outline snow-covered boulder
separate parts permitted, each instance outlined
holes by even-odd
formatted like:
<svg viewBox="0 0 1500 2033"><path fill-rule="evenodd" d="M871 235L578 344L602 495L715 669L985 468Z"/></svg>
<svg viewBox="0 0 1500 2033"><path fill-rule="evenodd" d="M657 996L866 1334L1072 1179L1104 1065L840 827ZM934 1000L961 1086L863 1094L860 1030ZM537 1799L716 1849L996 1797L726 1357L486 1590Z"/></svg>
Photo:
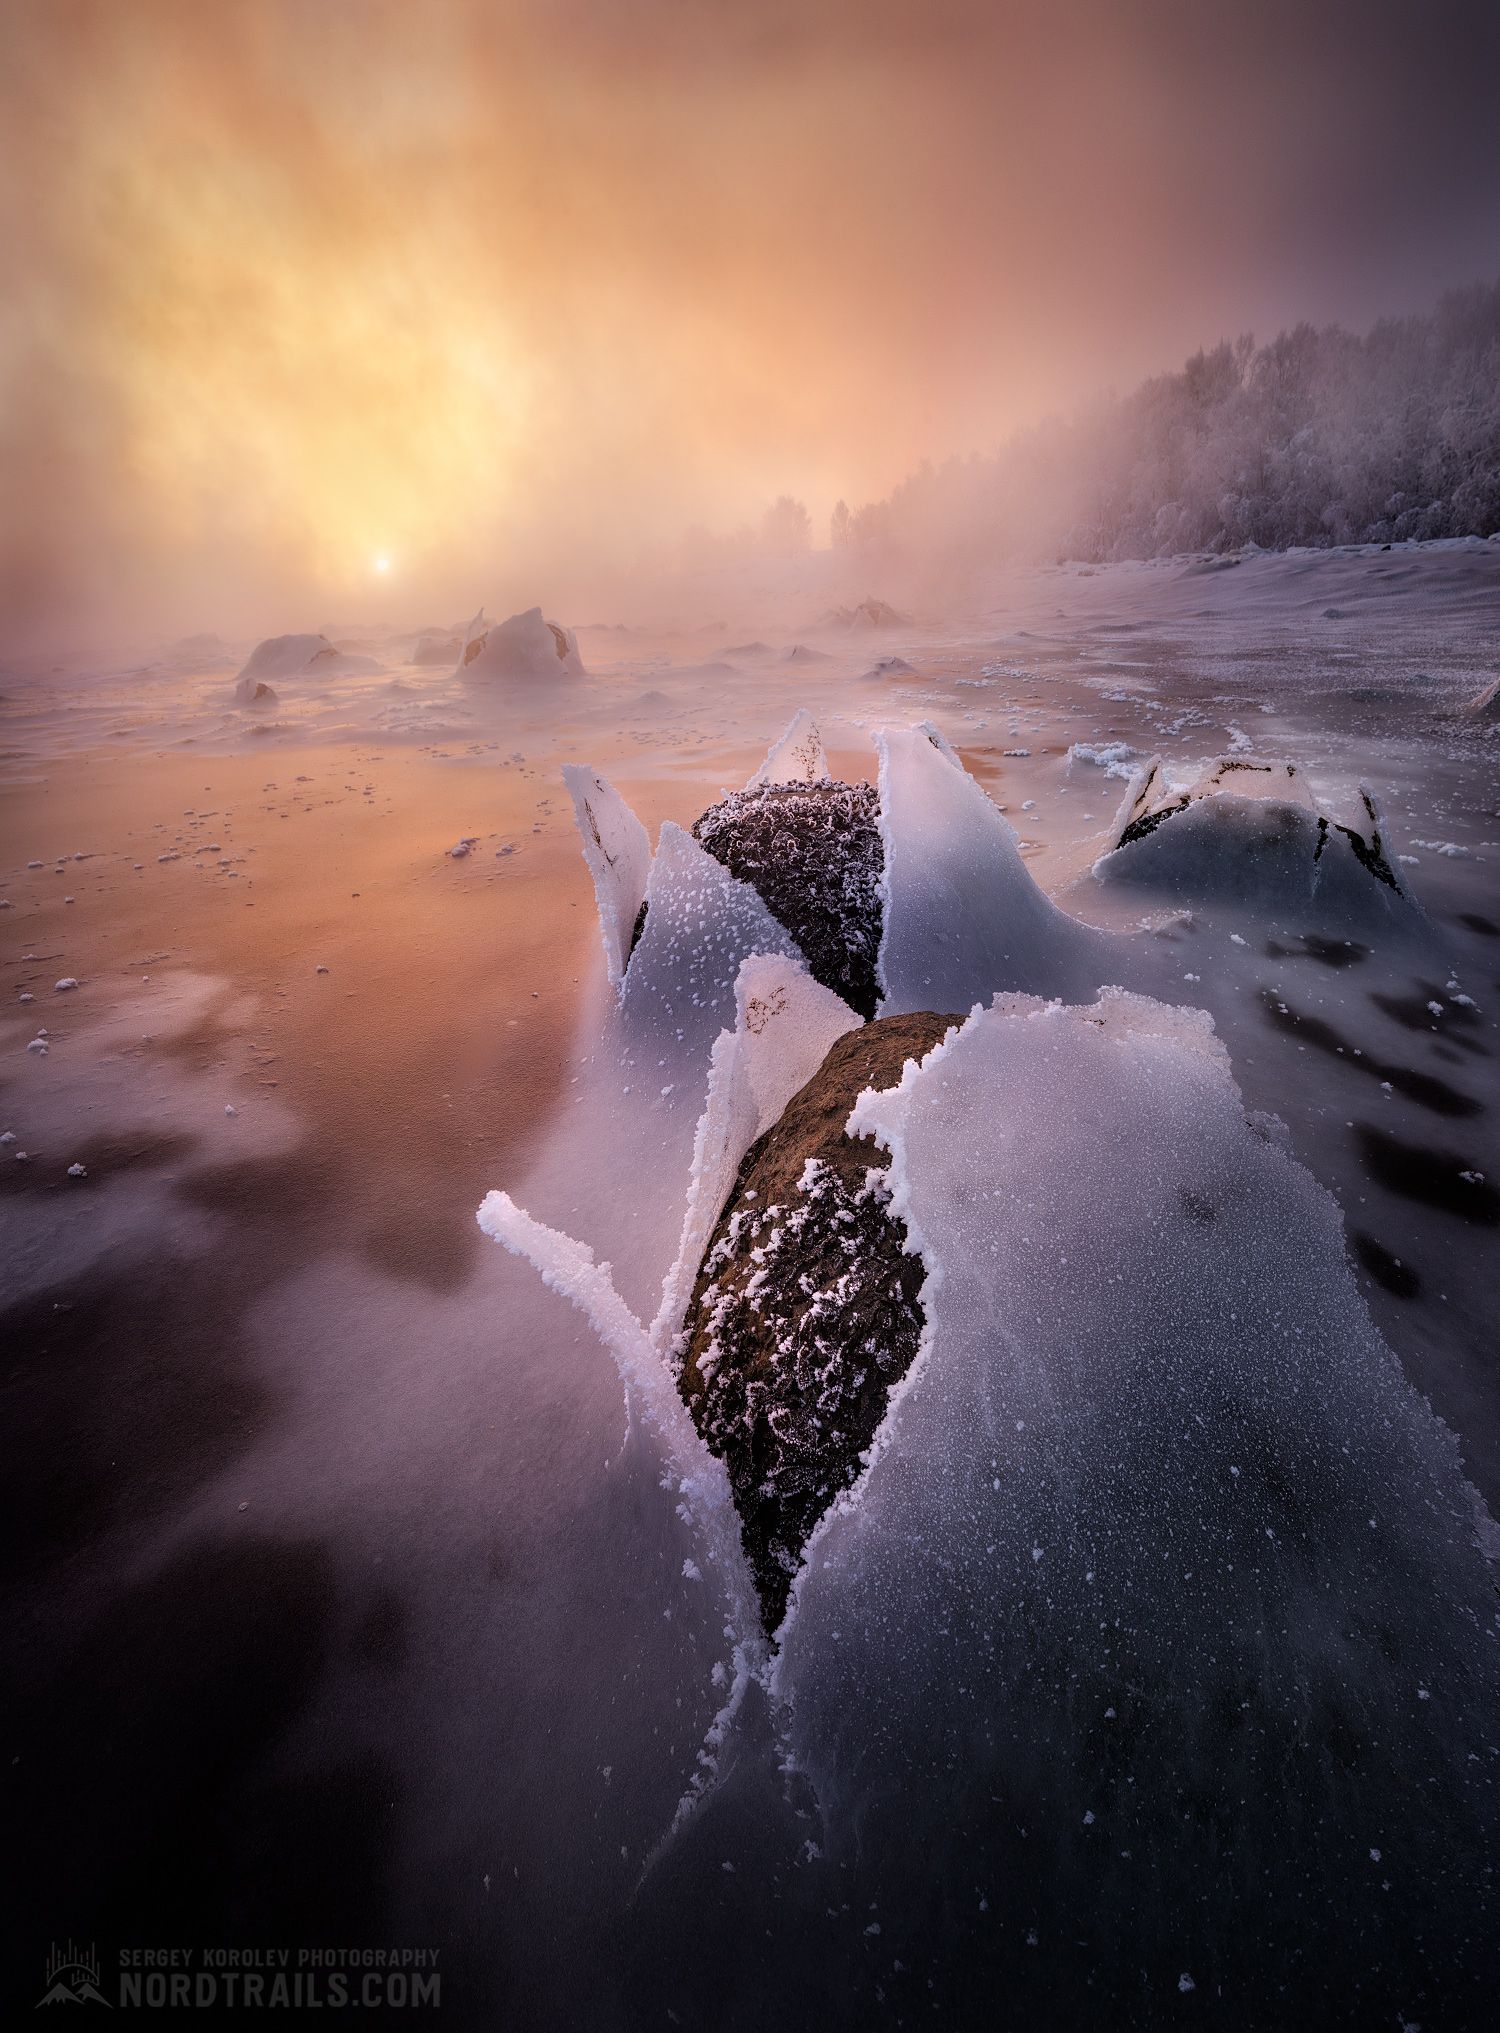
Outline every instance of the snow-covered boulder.
<svg viewBox="0 0 1500 2033"><path fill-rule="evenodd" d="M873 785L836 782L819 770L820 780L789 778L756 782L713 806L694 823L693 835L733 876L750 885L797 944L813 976L866 1018L874 1016L878 994L876 967L883 921L881 887L884 864L877 793Z"/></svg>
<svg viewBox="0 0 1500 2033"><path fill-rule="evenodd" d="M459 666L471 679L538 679L585 675L574 633L544 617L538 606L496 624L488 621L481 610L467 629Z"/></svg>
<svg viewBox="0 0 1500 2033"><path fill-rule="evenodd" d="M237 676L240 681L303 677L317 678L339 674L369 674L379 671L380 665L373 658L342 651L323 634L290 634L266 639L259 643Z"/></svg>
<svg viewBox="0 0 1500 2033"><path fill-rule="evenodd" d="M240 678L234 687L234 697L237 704L257 708L265 708L277 703L278 696L273 687L253 676L248 675Z"/></svg>
<svg viewBox="0 0 1500 2033"><path fill-rule="evenodd" d="M1340 922L1386 917L1414 907L1386 842L1380 815L1370 791L1362 789L1357 823L1345 823L1321 808L1295 764L1259 761L1236 755L1222 758L1186 788L1170 786L1156 758L1136 775L1116 817L1114 845L1093 866L1098 880L1135 884L1186 900L1200 899L1315 910Z"/></svg>

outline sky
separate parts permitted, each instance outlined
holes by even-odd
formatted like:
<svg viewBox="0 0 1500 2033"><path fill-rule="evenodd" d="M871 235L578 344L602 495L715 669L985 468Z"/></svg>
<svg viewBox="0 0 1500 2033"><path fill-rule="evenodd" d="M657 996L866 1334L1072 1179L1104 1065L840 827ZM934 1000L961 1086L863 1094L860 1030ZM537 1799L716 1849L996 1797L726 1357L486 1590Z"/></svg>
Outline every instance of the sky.
<svg viewBox="0 0 1500 2033"><path fill-rule="evenodd" d="M991 448L1011 431L1172 366L1222 336L1426 309L1448 285L1500 276L1500 7L1252 0L420 0L0 0L0 460L0 646L126 625L309 627L399 601L410 620L450 621L480 602L582 599L691 524L732 525L788 490L815 512L881 495L922 457Z"/></svg>

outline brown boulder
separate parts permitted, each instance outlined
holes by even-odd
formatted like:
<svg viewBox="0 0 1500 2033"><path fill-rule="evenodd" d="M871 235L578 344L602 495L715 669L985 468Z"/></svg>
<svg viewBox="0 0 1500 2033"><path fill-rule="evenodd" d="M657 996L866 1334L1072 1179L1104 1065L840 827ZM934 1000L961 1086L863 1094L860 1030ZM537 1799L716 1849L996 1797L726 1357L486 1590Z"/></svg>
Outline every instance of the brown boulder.
<svg viewBox="0 0 1500 2033"><path fill-rule="evenodd" d="M778 1626L807 1538L834 1498L852 1483L885 1412L889 1392L912 1365L924 1321L921 1260L905 1250L906 1226L889 1211L888 1156L868 1137L853 1140L843 1128L861 1090L896 1085L906 1060L923 1057L961 1018L923 1012L885 1018L848 1033L834 1044L818 1071L746 1154L701 1266L685 1321L680 1389L706 1444L726 1462L768 1631Z"/></svg>

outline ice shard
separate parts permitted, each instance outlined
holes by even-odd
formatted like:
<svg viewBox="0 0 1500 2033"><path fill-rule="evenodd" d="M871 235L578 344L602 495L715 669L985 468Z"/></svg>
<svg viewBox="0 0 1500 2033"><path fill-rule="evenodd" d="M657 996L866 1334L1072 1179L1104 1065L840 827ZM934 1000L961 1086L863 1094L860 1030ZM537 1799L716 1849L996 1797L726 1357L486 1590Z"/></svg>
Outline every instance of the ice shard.
<svg viewBox="0 0 1500 2033"><path fill-rule="evenodd" d="M665 1283L652 1338L659 1348L668 1348L679 1328L706 1245L749 1146L777 1120L793 1094L813 1076L836 1038L859 1026L860 1018L836 995L812 979L800 962L784 956L754 955L742 964L736 982L735 1028L721 1033L713 1049L707 1101L696 1136L686 1218L677 1257Z"/></svg>
<svg viewBox="0 0 1500 2033"><path fill-rule="evenodd" d="M878 735L880 820L884 843L885 921L879 963L883 1015L926 1009L965 1010L1003 988L1078 999L1123 976L1121 943L1067 916L1039 888L1024 863L1013 829L934 730L888 729Z"/></svg>
<svg viewBox="0 0 1500 2033"><path fill-rule="evenodd" d="M749 780L746 789L752 789L765 785L788 784L804 785L824 780L829 774L818 728L806 709L799 709L788 727L770 749L765 760Z"/></svg>
<svg viewBox="0 0 1500 2033"><path fill-rule="evenodd" d="M571 797L586 862L593 880L609 977L617 989L623 980L638 919L645 901L651 865L651 849L648 831L618 792L601 776L585 765L564 765L562 775Z"/></svg>

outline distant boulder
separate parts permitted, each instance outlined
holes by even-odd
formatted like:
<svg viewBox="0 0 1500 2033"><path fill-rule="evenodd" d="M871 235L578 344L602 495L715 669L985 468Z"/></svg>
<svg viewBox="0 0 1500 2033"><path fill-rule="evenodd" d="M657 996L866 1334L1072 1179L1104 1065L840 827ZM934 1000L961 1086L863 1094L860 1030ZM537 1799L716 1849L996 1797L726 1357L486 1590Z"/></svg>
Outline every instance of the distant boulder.
<svg viewBox="0 0 1500 2033"><path fill-rule="evenodd" d="M878 660L866 675L869 680L885 680L917 674L914 667L903 658L895 655Z"/></svg>
<svg viewBox="0 0 1500 2033"><path fill-rule="evenodd" d="M471 679L540 679L585 675L574 633L545 618L539 606L495 624L488 621L481 610L467 630L458 665Z"/></svg>
<svg viewBox="0 0 1500 2033"><path fill-rule="evenodd" d="M835 609L826 617L824 625L853 630L865 630L912 626L912 618L873 596L868 596L853 607Z"/></svg>
<svg viewBox="0 0 1500 2033"><path fill-rule="evenodd" d="M232 654L222 638L212 632L201 632L179 638L166 653L167 659L175 664L206 668L232 661Z"/></svg>
<svg viewBox="0 0 1500 2033"><path fill-rule="evenodd" d="M238 674L239 680L327 676L339 674L371 674L382 668L374 659L342 651L323 634L290 634L262 640Z"/></svg>

